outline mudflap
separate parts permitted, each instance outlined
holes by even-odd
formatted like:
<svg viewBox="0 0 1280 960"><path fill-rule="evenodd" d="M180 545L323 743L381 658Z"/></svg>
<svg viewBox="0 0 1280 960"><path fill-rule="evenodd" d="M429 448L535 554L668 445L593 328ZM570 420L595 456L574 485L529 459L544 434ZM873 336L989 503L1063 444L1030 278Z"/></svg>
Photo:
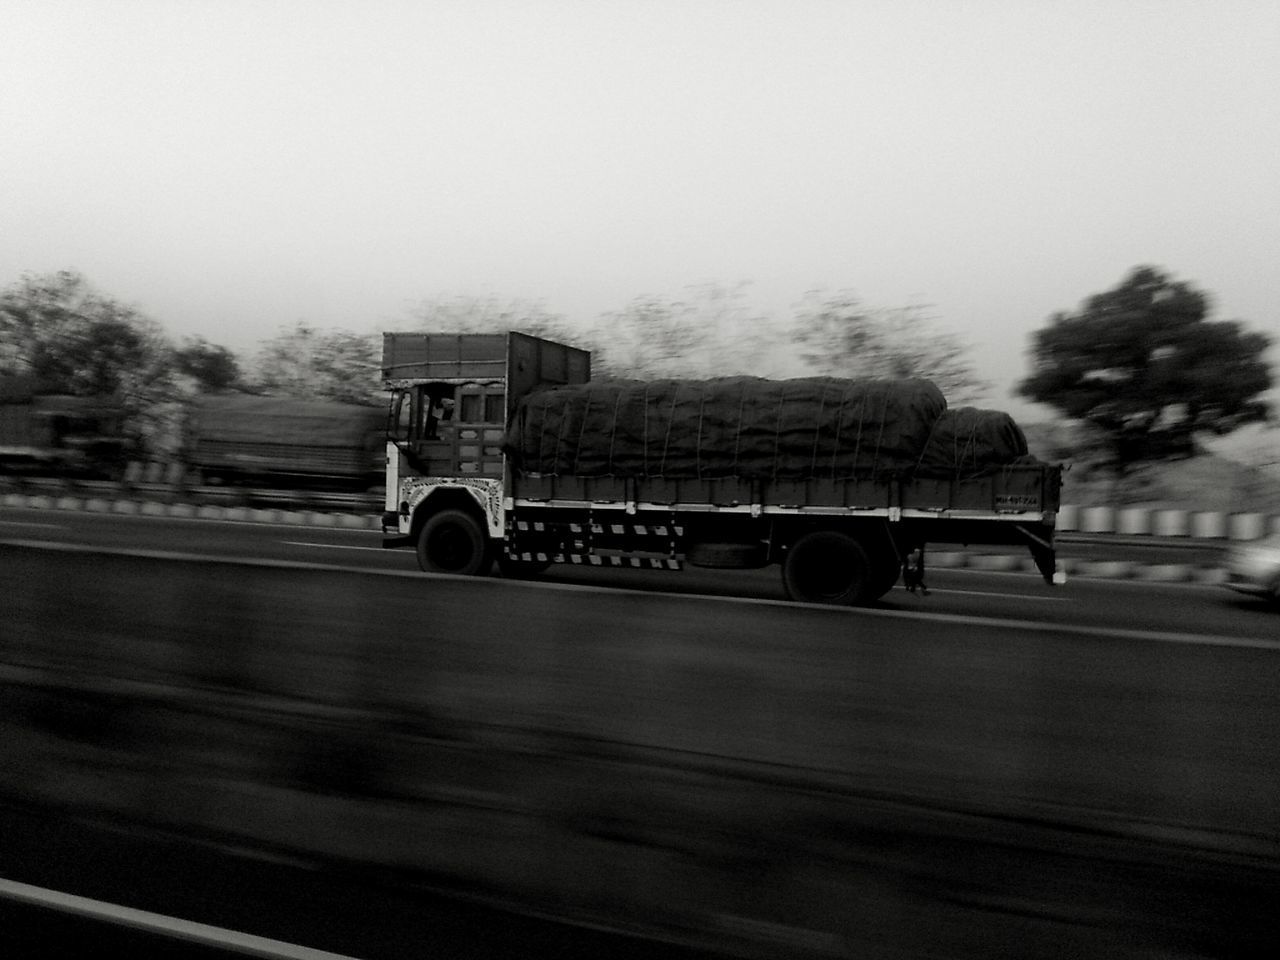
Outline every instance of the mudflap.
<svg viewBox="0 0 1280 960"><path fill-rule="evenodd" d="M1051 545L1047 546L1037 542L1032 542L1030 548L1034 563L1048 585L1057 585L1065 582L1065 577L1059 575L1057 571L1056 558L1056 549Z"/></svg>
<svg viewBox="0 0 1280 960"><path fill-rule="evenodd" d="M925 548L923 544L909 551L903 562L902 575L904 585L910 594L918 592L925 596L929 595L929 589L925 583Z"/></svg>
<svg viewBox="0 0 1280 960"><path fill-rule="evenodd" d="M1061 585L1066 583L1066 574L1057 570L1056 552L1053 541L1052 526L1046 530L1043 536L1025 526L1019 525L1015 528L1026 537L1035 565L1048 585Z"/></svg>

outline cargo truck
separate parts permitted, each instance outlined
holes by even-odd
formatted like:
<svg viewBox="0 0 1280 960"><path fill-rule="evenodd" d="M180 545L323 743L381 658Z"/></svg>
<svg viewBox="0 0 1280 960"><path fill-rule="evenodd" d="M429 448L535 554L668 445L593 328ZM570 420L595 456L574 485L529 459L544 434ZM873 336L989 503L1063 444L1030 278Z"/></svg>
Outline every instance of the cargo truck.
<svg viewBox="0 0 1280 960"><path fill-rule="evenodd" d="M963 408L952 412L929 381L725 378L702 381L591 381L589 352L513 331L505 334L384 333L383 381L391 396L387 427L384 546L416 548L419 566L429 572L482 576L496 563L506 575L528 575L558 563L679 570L686 565L728 568L779 566L787 595L801 602L859 605L875 602L901 580L912 590L923 584L925 548L930 544L1004 544L1025 547L1047 583L1057 582L1053 539L1062 469L1027 456L1024 438L1006 414Z"/></svg>
<svg viewBox="0 0 1280 960"><path fill-rule="evenodd" d="M273 396L228 393L207 395L194 402L187 418L183 458L190 469L205 482L285 484L367 490L383 483L385 456L385 412L380 406Z"/></svg>
<svg viewBox="0 0 1280 960"><path fill-rule="evenodd" d="M27 375L0 376L0 472L31 473L108 478L117 478L123 474L125 463L135 444L124 433L126 410L110 398L74 396L47 392L34 377Z"/></svg>

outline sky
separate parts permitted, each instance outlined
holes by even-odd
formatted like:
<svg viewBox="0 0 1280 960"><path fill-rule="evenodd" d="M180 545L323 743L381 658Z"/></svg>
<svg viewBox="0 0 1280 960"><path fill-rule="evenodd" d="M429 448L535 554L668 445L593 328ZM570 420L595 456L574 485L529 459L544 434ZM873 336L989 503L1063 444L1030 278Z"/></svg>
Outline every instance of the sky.
<svg viewBox="0 0 1280 960"><path fill-rule="evenodd" d="M582 325L641 296L677 297L696 284L742 285L753 308L785 320L808 290L852 290L872 309L925 305L939 329L964 338L977 375L993 383L992 405L1033 416L1010 388L1029 372L1029 337L1053 315L1119 283L1136 264L1152 264L1212 295L1213 319L1240 319L1280 341L1280 5L1271 0L1061 2L961 0L510 0L3 0L0 12L0 287L33 275L73 268L100 290L158 320L174 339L197 335L245 354L294 322L364 331L402 328L422 301L459 296L528 300Z"/></svg>

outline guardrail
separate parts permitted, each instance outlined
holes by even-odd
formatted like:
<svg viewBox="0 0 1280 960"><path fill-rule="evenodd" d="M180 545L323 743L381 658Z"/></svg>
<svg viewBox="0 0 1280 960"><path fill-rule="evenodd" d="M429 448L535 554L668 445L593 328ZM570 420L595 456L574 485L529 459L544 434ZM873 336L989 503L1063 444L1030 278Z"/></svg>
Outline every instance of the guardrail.
<svg viewBox="0 0 1280 960"><path fill-rule="evenodd" d="M0 493L27 497L117 500L125 499L213 506L311 510L368 515L381 512L383 497L380 489L361 492L191 484L183 482L132 480L111 481L61 477L10 476L0 479Z"/></svg>
<svg viewBox="0 0 1280 960"><path fill-rule="evenodd" d="M1147 536L1217 540L1254 540L1280 531L1280 517L1256 512L1240 512L1202 511L1186 509L1161 509L1130 507L1064 505L1059 511L1056 528L1061 533L1111 534L1141 537Z"/></svg>

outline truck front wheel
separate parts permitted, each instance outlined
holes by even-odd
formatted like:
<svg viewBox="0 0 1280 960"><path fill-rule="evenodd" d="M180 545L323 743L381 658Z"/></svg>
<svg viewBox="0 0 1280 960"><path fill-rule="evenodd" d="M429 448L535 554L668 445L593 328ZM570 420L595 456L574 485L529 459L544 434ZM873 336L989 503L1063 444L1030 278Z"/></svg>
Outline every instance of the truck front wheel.
<svg viewBox="0 0 1280 960"><path fill-rule="evenodd" d="M448 509L434 514L425 522L418 536L417 553L420 568L427 572L466 575L482 575L488 572L492 559L484 529L472 515L462 510Z"/></svg>
<svg viewBox="0 0 1280 960"><path fill-rule="evenodd" d="M826 530L810 532L799 538L789 549L782 565L782 575L785 589L791 599L803 602L839 605L858 605L874 601L871 568L866 551L856 539L840 532Z"/></svg>

